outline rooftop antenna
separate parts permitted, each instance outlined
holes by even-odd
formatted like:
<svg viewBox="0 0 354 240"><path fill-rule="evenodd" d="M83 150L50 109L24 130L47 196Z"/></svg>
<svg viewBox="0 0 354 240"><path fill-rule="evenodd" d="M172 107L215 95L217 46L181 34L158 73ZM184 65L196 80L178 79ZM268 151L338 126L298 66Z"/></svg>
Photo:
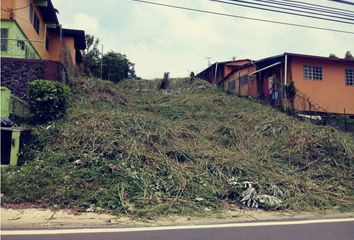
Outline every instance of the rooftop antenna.
<svg viewBox="0 0 354 240"><path fill-rule="evenodd" d="M212 65L211 64L211 59L213 58L209 57L205 57L208 61L208 66Z"/></svg>

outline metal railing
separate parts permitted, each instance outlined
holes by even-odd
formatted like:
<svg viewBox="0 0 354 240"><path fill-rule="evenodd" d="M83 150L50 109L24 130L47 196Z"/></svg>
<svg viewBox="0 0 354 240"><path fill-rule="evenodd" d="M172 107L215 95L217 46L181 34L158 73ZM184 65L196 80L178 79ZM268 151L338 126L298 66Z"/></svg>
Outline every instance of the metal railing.
<svg viewBox="0 0 354 240"><path fill-rule="evenodd" d="M0 48L1 57L23 58L28 59L40 59L40 57L38 53L34 50L34 48L28 40L10 39L1 39L1 50Z"/></svg>

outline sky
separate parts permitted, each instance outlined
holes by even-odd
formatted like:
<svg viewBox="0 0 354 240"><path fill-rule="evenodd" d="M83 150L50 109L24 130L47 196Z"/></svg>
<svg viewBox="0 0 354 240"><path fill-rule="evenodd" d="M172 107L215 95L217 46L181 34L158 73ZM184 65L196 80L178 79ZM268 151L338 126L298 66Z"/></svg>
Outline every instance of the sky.
<svg viewBox="0 0 354 240"><path fill-rule="evenodd" d="M333 53L339 57L344 57L344 53L348 50L354 53L354 34L347 34L279 25L242 19L218 16L150 5L129 0L52 0L55 8L59 10L58 18L64 28L73 28L85 30L85 34L91 34L98 38L103 46L104 52L113 51L126 54L129 60L135 64L135 69L138 76L146 79L161 78L164 72L170 72L170 77L188 77L191 71L197 73L204 69L211 63L236 59L258 59L287 52L326 56ZM268 12L204 0L149 0L156 2L206 10L249 17L268 19L350 31L354 31L354 25L345 24ZM337 3L326 0L307 1L306 2L347 9L354 11L354 6Z"/></svg>

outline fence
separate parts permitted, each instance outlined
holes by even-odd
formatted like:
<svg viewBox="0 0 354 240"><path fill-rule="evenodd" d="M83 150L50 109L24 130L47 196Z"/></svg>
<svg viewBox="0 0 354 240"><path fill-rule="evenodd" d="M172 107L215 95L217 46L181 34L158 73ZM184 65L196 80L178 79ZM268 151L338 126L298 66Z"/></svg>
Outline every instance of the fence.
<svg viewBox="0 0 354 240"><path fill-rule="evenodd" d="M312 122L317 125L327 125L332 126L343 131L350 132L354 132L354 117L346 113L344 108L342 113L333 113L329 112L311 99L310 97L301 92L302 91L297 90L295 100L295 106L288 113L302 119L306 119Z"/></svg>
<svg viewBox="0 0 354 240"><path fill-rule="evenodd" d="M256 99L261 102L268 104L277 109L286 112L287 114L302 120L309 121L317 125L325 125L332 126L342 131L349 132L354 132L354 115L347 114L343 108L343 113L333 113L329 112L311 99L312 98L298 90L296 91L296 95L293 103L289 102L290 101L284 99L284 93L279 89L279 102L271 101L271 96L268 97L260 96Z"/></svg>

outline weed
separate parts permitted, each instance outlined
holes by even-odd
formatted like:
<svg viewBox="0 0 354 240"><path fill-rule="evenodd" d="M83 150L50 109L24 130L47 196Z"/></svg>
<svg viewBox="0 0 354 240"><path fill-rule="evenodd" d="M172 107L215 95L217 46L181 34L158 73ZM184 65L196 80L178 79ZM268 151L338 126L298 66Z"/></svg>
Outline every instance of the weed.
<svg viewBox="0 0 354 240"><path fill-rule="evenodd" d="M33 203L44 206L70 207L82 211L99 211L103 209L115 213L148 218L169 213L186 214L202 213L206 209L222 208L221 200L239 204L250 201L250 206L256 201L259 207L266 209L284 208L298 210L326 209L335 207L341 209L352 209L354 200L353 192L354 142L353 138L330 127L316 126L292 118L254 101L226 94L204 81L195 78L193 82L187 79L170 79L169 90L164 92L156 90L160 81L132 80L118 84L94 79L78 79L72 83L73 98L66 118L32 128L38 141L23 154L29 160L22 166L2 169L2 203ZM238 183L249 182L257 183L257 188L247 197L246 188L230 185L231 178Z"/></svg>

